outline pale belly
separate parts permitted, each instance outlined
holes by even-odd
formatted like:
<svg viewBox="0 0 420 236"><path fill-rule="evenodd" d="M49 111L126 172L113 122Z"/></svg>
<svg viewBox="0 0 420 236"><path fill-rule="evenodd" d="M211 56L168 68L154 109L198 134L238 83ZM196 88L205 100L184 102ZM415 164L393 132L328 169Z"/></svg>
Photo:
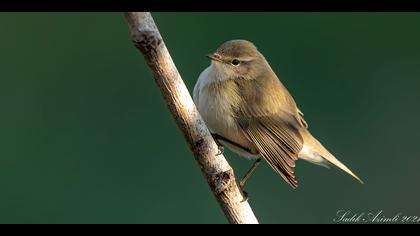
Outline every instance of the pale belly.
<svg viewBox="0 0 420 236"><path fill-rule="evenodd" d="M259 156L258 152L255 147L253 143L249 141L249 140L241 130L235 125L232 117L226 117L225 119L221 118L217 118L208 111L203 118L212 133L215 133L230 141L219 140L219 142L229 149L242 156L248 158L258 158Z"/></svg>
<svg viewBox="0 0 420 236"><path fill-rule="evenodd" d="M249 158L258 158L259 154L254 145L245 135L235 121L232 112L232 104L230 99L222 91L218 91L215 95L208 87L203 86L200 90L200 95L198 101L196 101L198 110L206 124L212 133L215 133L229 140L229 142L219 140L223 145L240 155Z"/></svg>

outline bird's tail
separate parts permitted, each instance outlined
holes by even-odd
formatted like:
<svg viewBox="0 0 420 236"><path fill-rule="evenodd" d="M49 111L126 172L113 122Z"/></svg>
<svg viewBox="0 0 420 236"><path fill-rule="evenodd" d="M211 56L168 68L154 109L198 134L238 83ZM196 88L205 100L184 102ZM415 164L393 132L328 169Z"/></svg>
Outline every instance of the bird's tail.
<svg viewBox="0 0 420 236"><path fill-rule="evenodd" d="M333 164L352 176L356 179L363 184L364 182L356 175L345 165L333 156L325 147L306 130L306 132L303 132L304 146L299 156L300 158L311 162L320 165L324 166L327 164Z"/></svg>

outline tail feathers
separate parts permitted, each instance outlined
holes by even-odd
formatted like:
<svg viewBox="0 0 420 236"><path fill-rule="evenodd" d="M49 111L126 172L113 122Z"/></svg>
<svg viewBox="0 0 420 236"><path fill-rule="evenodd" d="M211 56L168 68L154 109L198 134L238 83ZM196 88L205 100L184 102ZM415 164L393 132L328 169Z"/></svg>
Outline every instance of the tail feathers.
<svg viewBox="0 0 420 236"><path fill-rule="evenodd" d="M322 157L327 161L333 164L341 169L352 176L356 179L362 184L364 184L364 182L355 174L345 165L342 163L332 155L333 154L327 153L330 155L323 155Z"/></svg>
<svg viewBox="0 0 420 236"><path fill-rule="evenodd" d="M304 142L305 144L299 156L299 158L303 159L322 166L326 166L328 164L332 164L336 166L355 178L362 184L364 184L364 182L345 165L337 159L317 140L308 132L304 136Z"/></svg>
<svg viewBox="0 0 420 236"><path fill-rule="evenodd" d="M330 163L325 160L326 159L322 157L313 151L309 146L305 145L304 145L300 153L299 154L299 158L301 159L312 163L329 169L330 167Z"/></svg>

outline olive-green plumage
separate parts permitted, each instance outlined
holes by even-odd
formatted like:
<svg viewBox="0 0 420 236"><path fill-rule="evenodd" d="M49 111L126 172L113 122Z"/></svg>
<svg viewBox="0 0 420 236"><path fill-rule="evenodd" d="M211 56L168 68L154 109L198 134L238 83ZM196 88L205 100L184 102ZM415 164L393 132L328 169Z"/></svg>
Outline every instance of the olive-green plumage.
<svg viewBox="0 0 420 236"><path fill-rule="evenodd" d="M211 66L204 70L201 74L194 89L194 100L200 113L211 131L223 137L230 142L221 142L241 155L248 157L261 157L280 175L293 187L297 187L298 183L295 174L295 161L299 158L321 165L326 166L331 163L342 169L360 181L358 177L330 153L309 133L307 124L303 117L303 113L298 108L293 98L277 77L264 57L251 42L244 40L231 40L223 44L212 54L207 56L212 59Z"/></svg>

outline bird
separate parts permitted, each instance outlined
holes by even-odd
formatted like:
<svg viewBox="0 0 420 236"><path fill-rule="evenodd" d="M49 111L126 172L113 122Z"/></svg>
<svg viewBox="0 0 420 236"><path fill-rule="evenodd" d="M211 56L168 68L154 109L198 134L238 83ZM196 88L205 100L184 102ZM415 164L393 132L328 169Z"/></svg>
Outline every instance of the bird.
<svg viewBox="0 0 420 236"><path fill-rule="evenodd" d="M249 170L238 184L243 191L245 184L262 160L266 161L273 170L279 175L293 188L297 188L298 182L295 171L296 162L299 158L324 167L335 165L362 183L363 181L324 147L308 130L308 123L304 120L304 115L289 92L277 76L263 55L252 42L241 39L233 39L225 42L219 46L215 52L205 55L211 60L211 64L201 72L194 87L193 94L193 100L201 116L212 134L222 153L225 146L241 156L255 161Z"/></svg>

